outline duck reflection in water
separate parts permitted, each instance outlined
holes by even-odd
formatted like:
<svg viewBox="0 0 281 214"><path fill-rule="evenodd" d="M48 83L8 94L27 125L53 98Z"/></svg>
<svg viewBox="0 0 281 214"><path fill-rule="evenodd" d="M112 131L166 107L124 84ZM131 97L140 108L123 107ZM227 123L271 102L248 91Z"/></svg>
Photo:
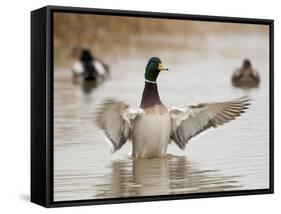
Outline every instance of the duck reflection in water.
<svg viewBox="0 0 281 214"><path fill-rule="evenodd" d="M202 192L212 192L232 190L236 189L240 187L235 181L235 177L222 175L219 171L213 170L200 170L192 163L187 160L185 156L173 156L168 154L167 156L162 158L142 159L133 159L130 162L125 160L119 161L114 161L110 167L111 169L111 174L105 178L105 184L98 186L99 193L95 196L104 198L111 197L145 196L154 195L163 195L178 194Z"/></svg>
<svg viewBox="0 0 281 214"><path fill-rule="evenodd" d="M72 71L73 77L72 79L74 84L82 84L82 87L85 92L90 92L92 88L94 88L100 84L109 77L110 72L109 70L109 66L102 61L94 56L89 49L79 48L75 48L74 53L78 59L73 65L72 67Z"/></svg>
<svg viewBox="0 0 281 214"><path fill-rule="evenodd" d="M251 88L258 87L260 83L260 78L259 74L252 66L252 64L249 59L244 59L242 66L242 67L236 70L235 71L232 77L232 82L233 86L237 87L246 88Z"/></svg>

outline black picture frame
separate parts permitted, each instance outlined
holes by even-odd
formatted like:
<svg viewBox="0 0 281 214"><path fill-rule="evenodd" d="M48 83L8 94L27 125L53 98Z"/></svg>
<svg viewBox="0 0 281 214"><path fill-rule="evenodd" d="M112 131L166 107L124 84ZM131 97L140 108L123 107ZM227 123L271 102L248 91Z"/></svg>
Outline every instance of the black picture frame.
<svg viewBox="0 0 281 214"><path fill-rule="evenodd" d="M55 207L85 205L104 204L168 200L230 196L265 194L274 192L274 21L269 19L260 19L196 15L133 11L117 10L71 7L53 6L47 6L31 12L31 201L45 207ZM268 25L270 29L270 69L270 104L270 140L269 148L270 152L269 189L264 189L217 192L199 193L172 195L154 196L104 199L98 199L55 202L53 198L53 115L53 43L53 16L54 12L89 14L111 15L120 16L142 17L172 19L236 23L244 23L264 25Z"/></svg>

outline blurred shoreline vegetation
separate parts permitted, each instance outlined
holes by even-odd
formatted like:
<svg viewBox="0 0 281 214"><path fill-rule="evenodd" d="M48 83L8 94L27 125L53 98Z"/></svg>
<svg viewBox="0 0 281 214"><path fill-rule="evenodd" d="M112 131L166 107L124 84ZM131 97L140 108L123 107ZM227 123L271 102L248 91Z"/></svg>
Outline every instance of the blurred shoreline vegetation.
<svg viewBox="0 0 281 214"><path fill-rule="evenodd" d="M243 24L213 22L193 21L183 20L159 19L112 16L63 13L54 13L54 62L55 66L68 66L74 60L73 53L73 49L78 46L91 49L96 56L109 61L112 57L118 58L118 57L134 53L134 51L148 50L163 49L167 48L171 49L176 48L191 48L195 46L198 48L191 37L199 39L203 41L209 34L224 34L228 35L253 33L264 34L268 34L268 27L265 25Z"/></svg>

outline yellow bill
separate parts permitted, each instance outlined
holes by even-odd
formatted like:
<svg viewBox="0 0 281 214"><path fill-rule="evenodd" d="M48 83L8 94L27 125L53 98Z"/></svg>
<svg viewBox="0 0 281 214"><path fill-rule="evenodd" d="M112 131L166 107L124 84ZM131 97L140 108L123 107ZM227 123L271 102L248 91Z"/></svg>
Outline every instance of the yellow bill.
<svg viewBox="0 0 281 214"><path fill-rule="evenodd" d="M166 68L165 67L162 63L159 63L158 68L158 70L163 71L161 70L166 70L166 71L170 69Z"/></svg>

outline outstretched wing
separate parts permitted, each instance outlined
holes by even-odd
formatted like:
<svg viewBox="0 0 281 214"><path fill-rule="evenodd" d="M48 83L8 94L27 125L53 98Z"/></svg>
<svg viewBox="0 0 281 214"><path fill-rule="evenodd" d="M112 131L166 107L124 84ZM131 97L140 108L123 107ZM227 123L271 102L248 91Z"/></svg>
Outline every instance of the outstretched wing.
<svg viewBox="0 0 281 214"><path fill-rule="evenodd" d="M106 99L102 104L98 110L96 116L96 120L97 124L104 132L110 141L112 145L112 152L119 150L126 142L130 137L132 125L136 117L142 113L141 110L137 110L129 109L129 106L125 103L111 99Z"/></svg>
<svg viewBox="0 0 281 214"><path fill-rule="evenodd" d="M169 109L172 123L171 138L179 147L179 148L184 149L186 145L191 138L208 129L212 127L216 127L224 124L236 118L247 109L250 104L250 99L243 97L238 99L230 101L224 102L208 103L204 103L180 109Z"/></svg>

